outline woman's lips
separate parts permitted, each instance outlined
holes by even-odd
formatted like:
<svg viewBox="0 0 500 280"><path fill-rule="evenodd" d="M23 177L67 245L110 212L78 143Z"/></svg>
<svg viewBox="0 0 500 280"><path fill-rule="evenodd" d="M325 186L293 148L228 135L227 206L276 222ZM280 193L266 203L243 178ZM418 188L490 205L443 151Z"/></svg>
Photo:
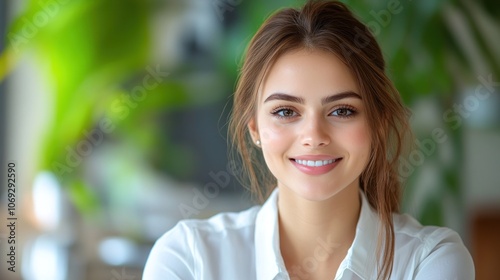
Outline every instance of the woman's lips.
<svg viewBox="0 0 500 280"><path fill-rule="evenodd" d="M303 157L301 158L291 158L290 160L295 167L304 173L310 175L321 175L326 173L330 171L337 166L337 164L343 159L341 158L315 159L311 157Z"/></svg>

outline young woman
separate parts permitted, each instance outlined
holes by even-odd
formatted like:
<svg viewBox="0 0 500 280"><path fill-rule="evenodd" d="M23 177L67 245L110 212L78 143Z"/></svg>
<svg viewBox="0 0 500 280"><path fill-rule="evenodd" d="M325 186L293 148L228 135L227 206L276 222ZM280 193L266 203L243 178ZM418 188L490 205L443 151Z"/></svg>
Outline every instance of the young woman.
<svg viewBox="0 0 500 280"><path fill-rule="evenodd" d="M249 45L236 89L230 127L233 143L241 158L251 188L259 198L267 198L264 204L239 213L223 213L206 220L187 220L179 223L156 242L145 268L144 279L231 279L439 279L474 279L474 266L470 256L456 232L446 228L425 227L409 216L398 214L400 190L397 163L409 139L407 112L398 93L385 73L383 57L377 43L366 27L356 19L344 4L336 1L309 1L300 9L284 9L274 14L263 24Z"/></svg>

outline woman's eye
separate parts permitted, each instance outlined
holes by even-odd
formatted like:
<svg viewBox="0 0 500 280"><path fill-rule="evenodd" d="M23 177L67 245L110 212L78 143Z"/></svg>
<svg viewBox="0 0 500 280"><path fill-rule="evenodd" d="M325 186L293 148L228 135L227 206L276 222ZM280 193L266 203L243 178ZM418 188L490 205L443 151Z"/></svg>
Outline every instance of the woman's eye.
<svg viewBox="0 0 500 280"><path fill-rule="evenodd" d="M296 116L297 114L294 110L290 109L283 108L285 109L279 109L272 113L280 117L287 118Z"/></svg>
<svg viewBox="0 0 500 280"><path fill-rule="evenodd" d="M355 113L354 110L347 108L339 108L335 110L334 110L331 114L335 116L342 117L348 117L354 114Z"/></svg>
<svg viewBox="0 0 500 280"><path fill-rule="evenodd" d="M282 110L280 111L282 112L279 112L280 115L286 117L290 117L295 115L295 112L292 110L288 109L284 109Z"/></svg>

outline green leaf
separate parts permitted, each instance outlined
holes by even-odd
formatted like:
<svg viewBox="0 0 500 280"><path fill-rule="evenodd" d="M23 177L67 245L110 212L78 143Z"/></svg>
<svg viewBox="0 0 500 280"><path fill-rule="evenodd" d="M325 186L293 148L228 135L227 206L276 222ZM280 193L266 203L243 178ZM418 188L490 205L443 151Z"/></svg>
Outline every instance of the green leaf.
<svg viewBox="0 0 500 280"><path fill-rule="evenodd" d="M89 218L94 218L97 214L101 212L101 204L99 200L98 195L88 186L84 182L80 180L74 180L66 189L70 199L76 207L78 209L85 215Z"/></svg>
<svg viewBox="0 0 500 280"><path fill-rule="evenodd" d="M424 205L423 211L420 215L419 220L423 225L430 225L443 226L444 224L444 217L441 202L437 197L432 197L428 199Z"/></svg>

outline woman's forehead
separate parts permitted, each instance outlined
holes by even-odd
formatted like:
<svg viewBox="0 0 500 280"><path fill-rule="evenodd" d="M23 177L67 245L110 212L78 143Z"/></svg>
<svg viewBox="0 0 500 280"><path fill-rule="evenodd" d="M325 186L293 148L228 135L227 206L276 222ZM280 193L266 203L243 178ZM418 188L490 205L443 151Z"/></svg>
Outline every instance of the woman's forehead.
<svg viewBox="0 0 500 280"><path fill-rule="evenodd" d="M268 67L267 71L263 77L258 92L260 100L271 94L278 92L307 96L311 93L321 93L328 94L347 91L359 92L358 85L356 79L347 65L334 54L324 51L300 49L299 50L288 52L278 57L274 63Z"/></svg>

